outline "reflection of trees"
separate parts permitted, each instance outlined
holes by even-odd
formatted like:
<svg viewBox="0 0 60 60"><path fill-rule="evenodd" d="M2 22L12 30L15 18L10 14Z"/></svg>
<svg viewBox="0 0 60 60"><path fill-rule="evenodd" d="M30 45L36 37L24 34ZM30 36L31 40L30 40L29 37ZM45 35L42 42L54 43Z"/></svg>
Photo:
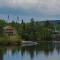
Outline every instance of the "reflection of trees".
<svg viewBox="0 0 60 60"><path fill-rule="evenodd" d="M3 55L1 51L0 54L0 60L3 60Z"/></svg>
<svg viewBox="0 0 60 60"><path fill-rule="evenodd" d="M48 56L50 52L52 54L54 50L54 46L52 42L51 43L45 42L44 43L40 43L40 45L32 46L24 46L16 47L12 50L12 54L21 52L21 55L24 56L25 54L25 52L29 54L31 58L32 59L33 59L36 52L36 56L43 52L44 52L45 55Z"/></svg>
<svg viewBox="0 0 60 60"><path fill-rule="evenodd" d="M28 53L31 58L31 60L33 60L34 56L36 55L37 56L41 54L43 52L44 55L45 53L45 56L49 56L49 54L52 54L54 50L54 47L57 51L59 55L60 51L60 43L53 44L51 41L51 43L45 42L42 43L42 41L39 45L33 46L14 46L13 48L9 47L11 49L12 53L13 56L16 52L17 53L19 54L19 52L21 52L21 56L25 56L25 53ZM6 50L7 51L5 47L0 47L0 60L3 60L3 56L5 52L6 54Z"/></svg>
<svg viewBox="0 0 60 60"><path fill-rule="evenodd" d="M12 50L12 55L16 54L14 53L19 53L20 49L20 46L14 46L14 48L10 50Z"/></svg>
<svg viewBox="0 0 60 60"><path fill-rule="evenodd" d="M34 56L35 47L34 49L34 46L28 46L30 47L24 46L26 47L22 47L21 52L22 56L23 56L25 52L29 53L32 60Z"/></svg>
<svg viewBox="0 0 60 60"><path fill-rule="evenodd" d="M60 43L58 44L59 43L55 44L51 43L53 42L47 43L49 42L43 42L42 44L42 41L39 45L33 46L17 46L12 49L12 54L14 55L16 53L20 54L18 53L21 52L21 55L22 57L25 56L26 53L29 54L30 58L31 56L31 60L33 60L34 56L36 55L37 56L41 54L42 52L45 56L49 56L50 53L52 56L54 49L55 48L59 54L60 50ZM1 55L3 54L1 53L0 53Z"/></svg>
<svg viewBox="0 0 60 60"><path fill-rule="evenodd" d="M60 43L58 42L59 43L55 43L55 47L59 55L60 51Z"/></svg>
<svg viewBox="0 0 60 60"><path fill-rule="evenodd" d="M41 54L42 52L46 55L44 56L48 56L48 55L53 53L55 47L58 53L60 52L60 43L54 44L51 42L52 43L44 42L42 44L42 41L39 45L33 46L13 46L15 47L11 48L12 54L13 55L16 53L20 54L18 53L21 52L21 56L25 56L25 53L28 53L31 58L31 60L33 60L34 56L36 55L37 56ZM0 60L3 60L3 54L6 53L6 49L7 48L3 47L4 48L0 47ZM10 48L10 47L9 46L9 48Z"/></svg>
<svg viewBox="0 0 60 60"><path fill-rule="evenodd" d="M36 50L36 47L32 46L27 47L29 46L23 46L21 47L14 47L16 48L12 50L12 54L14 55L15 53L19 53L20 50L21 52L21 54L23 57L26 51L30 56L32 60L33 59L35 50Z"/></svg>
<svg viewBox="0 0 60 60"><path fill-rule="evenodd" d="M52 53L54 49L54 45L53 47L52 43L45 42L43 43L39 43L41 44L37 46L36 53L37 51L39 55L40 53L38 52L44 52L44 54L48 56L50 52L51 53Z"/></svg>
<svg viewBox="0 0 60 60"><path fill-rule="evenodd" d="M6 49L4 47L0 47L0 60L3 60L3 56L5 52L6 54Z"/></svg>

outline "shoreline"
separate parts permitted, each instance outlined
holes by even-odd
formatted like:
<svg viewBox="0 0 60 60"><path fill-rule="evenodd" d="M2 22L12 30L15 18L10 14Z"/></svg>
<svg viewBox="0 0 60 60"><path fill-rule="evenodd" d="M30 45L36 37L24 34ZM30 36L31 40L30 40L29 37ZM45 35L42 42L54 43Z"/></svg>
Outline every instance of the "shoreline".
<svg viewBox="0 0 60 60"><path fill-rule="evenodd" d="M9 46L10 45L17 45L15 46L20 45L21 45L21 41L0 41L0 45L4 46L5 45ZM60 43L60 41L42 41L38 42L36 41L38 44L43 43L47 43L45 42L50 43Z"/></svg>

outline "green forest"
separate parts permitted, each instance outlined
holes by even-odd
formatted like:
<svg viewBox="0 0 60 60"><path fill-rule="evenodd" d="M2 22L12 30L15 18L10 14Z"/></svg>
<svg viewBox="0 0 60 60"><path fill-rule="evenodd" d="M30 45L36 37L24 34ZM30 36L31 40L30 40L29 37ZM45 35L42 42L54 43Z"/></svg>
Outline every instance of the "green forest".
<svg viewBox="0 0 60 60"><path fill-rule="evenodd" d="M24 21L22 18L21 23L13 21L9 23L4 20L0 19L0 41L10 41L11 40L11 37L5 35L4 32L4 28L3 30L4 27L9 25L10 26L11 26L17 31L16 36L17 37L19 37L12 40L13 42L16 41L26 40L37 41L51 41L52 39L52 33L53 35L52 30L53 32L55 28L54 27L54 23L50 22L47 20L45 22L41 21L35 21L32 17L30 21L31 22L24 22ZM57 30L60 31L59 26L60 28L60 23L57 23L56 26ZM13 36L12 35L12 37L13 37ZM9 39L10 37L10 40Z"/></svg>

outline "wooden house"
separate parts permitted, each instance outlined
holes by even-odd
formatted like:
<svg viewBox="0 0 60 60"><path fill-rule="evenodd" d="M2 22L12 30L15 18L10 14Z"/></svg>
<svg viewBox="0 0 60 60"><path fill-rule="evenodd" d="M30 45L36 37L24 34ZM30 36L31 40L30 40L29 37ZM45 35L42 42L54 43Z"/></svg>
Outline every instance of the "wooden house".
<svg viewBox="0 0 60 60"><path fill-rule="evenodd" d="M11 26L5 26L4 29L4 33L7 35L16 35L16 30Z"/></svg>

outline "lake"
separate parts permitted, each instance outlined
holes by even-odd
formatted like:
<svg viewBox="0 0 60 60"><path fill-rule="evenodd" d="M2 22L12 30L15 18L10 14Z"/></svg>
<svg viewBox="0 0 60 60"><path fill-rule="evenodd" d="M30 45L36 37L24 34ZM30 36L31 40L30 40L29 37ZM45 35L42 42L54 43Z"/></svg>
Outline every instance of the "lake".
<svg viewBox="0 0 60 60"><path fill-rule="evenodd" d="M46 42L41 42L40 44L33 46L20 46L22 45L18 46L0 46L0 60L60 60L60 43L56 43L48 42L50 43Z"/></svg>

